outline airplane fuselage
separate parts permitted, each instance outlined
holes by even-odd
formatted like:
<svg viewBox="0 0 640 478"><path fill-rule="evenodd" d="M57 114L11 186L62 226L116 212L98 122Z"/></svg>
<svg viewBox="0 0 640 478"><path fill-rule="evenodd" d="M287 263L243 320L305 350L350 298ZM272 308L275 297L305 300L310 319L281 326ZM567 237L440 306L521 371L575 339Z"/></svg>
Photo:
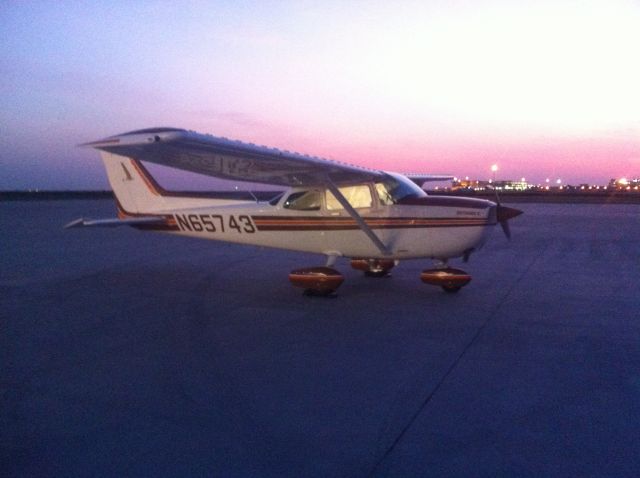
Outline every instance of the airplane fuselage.
<svg viewBox="0 0 640 478"><path fill-rule="evenodd" d="M358 213L386 246L390 254L383 253L366 237L354 219L345 210L328 210L324 204L316 211L286 209L287 198L299 191L292 189L283 195L275 204L255 202L161 212L166 221L160 224L139 227L157 230L190 237L348 257L389 258L399 259L422 258L446 258L457 257L482 245L490 227L496 224L495 204L486 200L432 196L416 198L408 204L383 205L376 203L371 207L357 209Z"/></svg>

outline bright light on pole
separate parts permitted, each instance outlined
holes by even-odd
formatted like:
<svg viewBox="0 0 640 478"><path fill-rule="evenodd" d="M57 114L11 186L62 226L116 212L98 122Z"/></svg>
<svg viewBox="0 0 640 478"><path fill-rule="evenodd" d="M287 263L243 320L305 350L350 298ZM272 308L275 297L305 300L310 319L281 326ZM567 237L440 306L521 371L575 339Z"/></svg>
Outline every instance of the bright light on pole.
<svg viewBox="0 0 640 478"><path fill-rule="evenodd" d="M493 174L493 182L495 182L496 178L496 173L498 170L498 166L497 164L493 164L491 167L491 170Z"/></svg>

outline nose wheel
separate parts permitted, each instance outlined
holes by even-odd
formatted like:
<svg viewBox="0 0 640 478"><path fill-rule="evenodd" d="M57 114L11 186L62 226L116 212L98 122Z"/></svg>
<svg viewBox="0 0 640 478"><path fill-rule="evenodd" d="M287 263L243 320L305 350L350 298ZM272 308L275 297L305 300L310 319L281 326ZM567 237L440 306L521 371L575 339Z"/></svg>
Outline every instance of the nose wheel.
<svg viewBox="0 0 640 478"><path fill-rule="evenodd" d="M444 285L442 286L441 286L444 291L448 293L458 293L461 288L461 286L454 286L448 285Z"/></svg>
<svg viewBox="0 0 640 478"><path fill-rule="evenodd" d="M465 286L471 281L471 276L463 270L447 267L443 268L436 268L423 270L420 277L421 277L422 282L432 285L440 286L446 293L457 293L461 288Z"/></svg>
<svg viewBox="0 0 640 478"><path fill-rule="evenodd" d="M390 275L390 271L396 264L395 260L387 259L351 259L351 267L354 269L359 270L364 272L365 276L370 277L385 277Z"/></svg>

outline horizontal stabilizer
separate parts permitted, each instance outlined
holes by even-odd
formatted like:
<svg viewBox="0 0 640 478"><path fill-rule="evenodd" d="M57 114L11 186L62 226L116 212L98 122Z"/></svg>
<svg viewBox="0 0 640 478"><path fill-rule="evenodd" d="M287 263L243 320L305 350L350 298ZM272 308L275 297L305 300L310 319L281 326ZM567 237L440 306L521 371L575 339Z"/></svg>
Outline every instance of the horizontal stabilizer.
<svg viewBox="0 0 640 478"><path fill-rule="evenodd" d="M82 227L114 227L126 225L130 226L156 224L161 224L165 222L165 217L149 216L147 217L140 217L121 219L116 218L104 219L91 219L79 218L69 223L64 226L64 229Z"/></svg>

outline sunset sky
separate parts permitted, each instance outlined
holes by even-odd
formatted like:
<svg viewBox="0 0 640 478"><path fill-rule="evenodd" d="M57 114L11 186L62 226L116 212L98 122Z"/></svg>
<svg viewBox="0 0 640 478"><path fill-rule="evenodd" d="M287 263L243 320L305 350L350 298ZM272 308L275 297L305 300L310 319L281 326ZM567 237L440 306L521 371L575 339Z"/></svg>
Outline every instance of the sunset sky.
<svg viewBox="0 0 640 478"><path fill-rule="evenodd" d="M415 2L265 1L197 2L2 2L0 6L0 189L87 189L108 187L97 153L75 145L125 131L156 126L174 126L335 159L371 167L407 172L429 172L488 179L492 163L499 164L498 178L538 181L560 178L566 183L606 183L610 177L640 176L640 2L628 0L580 1L420 1Z"/></svg>

